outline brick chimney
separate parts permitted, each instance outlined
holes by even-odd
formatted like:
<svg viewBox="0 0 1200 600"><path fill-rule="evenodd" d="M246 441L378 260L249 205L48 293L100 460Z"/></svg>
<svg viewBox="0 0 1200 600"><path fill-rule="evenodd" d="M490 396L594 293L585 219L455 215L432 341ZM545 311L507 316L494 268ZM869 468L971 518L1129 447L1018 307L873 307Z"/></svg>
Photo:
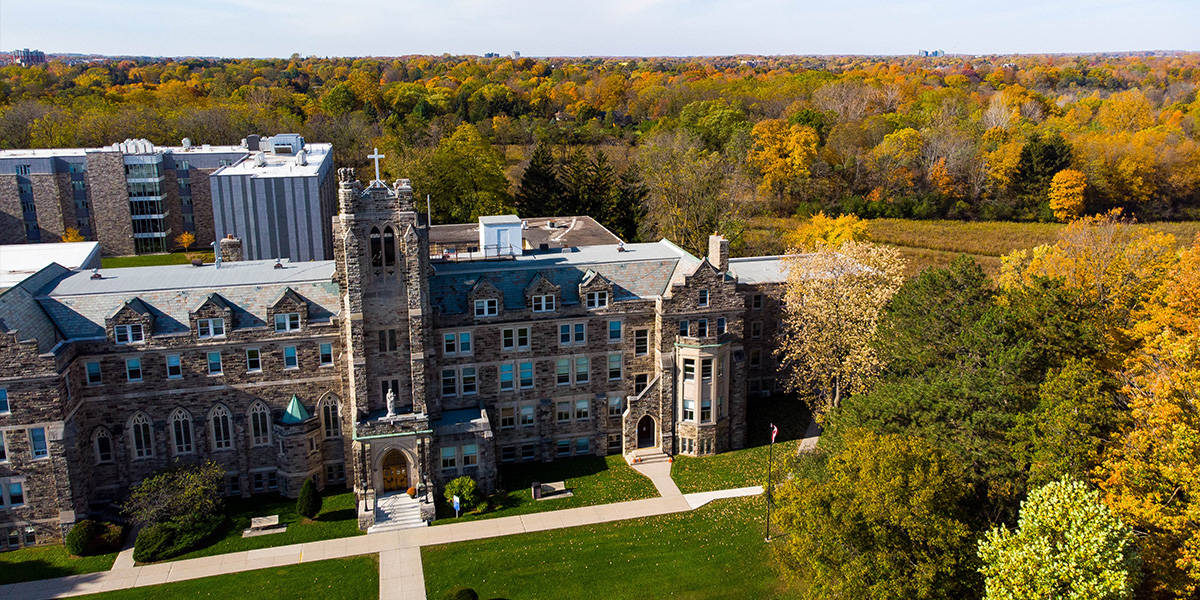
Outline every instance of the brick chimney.
<svg viewBox="0 0 1200 600"><path fill-rule="evenodd" d="M729 255L729 241L719 234L714 234L709 236L708 247L708 259L710 263L720 271L724 272L728 269Z"/></svg>
<svg viewBox="0 0 1200 600"><path fill-rule="evenodd" d="M228 234L225 238L221 239L219 245L219 251L222 262L233 262L242 260L242 242L232 234Z"/></svg>

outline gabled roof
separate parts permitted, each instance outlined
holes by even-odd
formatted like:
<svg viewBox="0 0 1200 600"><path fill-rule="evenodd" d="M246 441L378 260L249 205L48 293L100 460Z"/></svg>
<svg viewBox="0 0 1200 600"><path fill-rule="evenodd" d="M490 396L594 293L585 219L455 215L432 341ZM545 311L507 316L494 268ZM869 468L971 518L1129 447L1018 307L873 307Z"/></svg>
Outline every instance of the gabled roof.
<svg viewBox="0 0 1200 600"><path fill-rule="evenodd" d="M301 423L311 418L311 415L296 395L293 395L281 418L281 423L289 425Z"/></svg>
<svg viewBox="0 0 1200 600"><path fill-rule="evenodd" d="M149 306L142 300L137 297L125 300L125 301L108 315L108 318L114 318L127 308L144 316L154 317L153 312Z"/></svg>
<svg viewBox="0 0 1200 600"><path fill-rule="evenodd" d="M220 310L224 311L233 310L230 306L219 293L214 292L209 294L190 311L193 313L197 312L207 304L211 303Z"/></svg>

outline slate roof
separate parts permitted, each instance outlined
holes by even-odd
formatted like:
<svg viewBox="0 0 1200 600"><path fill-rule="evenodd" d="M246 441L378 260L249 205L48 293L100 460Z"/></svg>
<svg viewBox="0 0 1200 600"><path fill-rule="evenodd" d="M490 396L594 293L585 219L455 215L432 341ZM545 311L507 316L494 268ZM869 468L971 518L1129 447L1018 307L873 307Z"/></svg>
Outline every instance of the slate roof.
<svg viewBox="0 0 1200 600"><path fill-rule="evenodd" d="M16 332L17 341L38 340L38 352L46 352L53 348L59 338L58 331L54 323L36 300L35 293L49 283L72 272L67 268L53 262L14 286L0 293L0 332Z"/></svg>
<svg viewBox="0 0 1200 600"><path fill-rule="evenodd" d="M653 243L626 244L621 252L616 244L581 247L562 251L528 252L511 260L438 263L433 264L435 273L430 282L431 301L444 314L461 314L467 312L467 293L483 279L503 292L505 308L515 310L525 309L525 290L539 274L561 289L561 303L570 305L579 302L578 285L590 270L613 283L613 301L656 297L662 295L678 267L683 264L689 273L700 261L667 240Z"/></svg>
<svg viewBox="0 0 1200 600"><path fill-rule="evenodd" d="M68 339L103 337L105 317L112 315L128 301L138 298L155 318L155 334L183 333L189 331L189 314L215 292L233 310L233 328L267 326L267 312L288 286L309 304L309 322L327 321L340 311L338 286L331 279L335 268L334 261L284 262L284 268L276 269L272 260L225 263L219 270L212 265L200 267L178 265L101 270L103 279L91 279L91 272L65 272L44 284L36 294L39 305Z"/></svg>

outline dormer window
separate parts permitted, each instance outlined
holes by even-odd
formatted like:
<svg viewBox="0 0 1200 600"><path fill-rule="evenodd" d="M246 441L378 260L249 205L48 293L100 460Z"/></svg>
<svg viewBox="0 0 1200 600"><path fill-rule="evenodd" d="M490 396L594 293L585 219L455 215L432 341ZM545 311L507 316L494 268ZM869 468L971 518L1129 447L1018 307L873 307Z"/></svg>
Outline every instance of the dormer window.
<svg viewBox="0 0 1200 600"><path fill-rule="evenodd" d="M498 300L494 298L489 299L479 299L474 301L474 313L476 318L489 317L498 315Z"/></svg>
<svg viewBox="0 0 1200 600"><path fill-rule="evenodd" d="M114 325L114 333L115 343L123 345L140 343L144 341L143 328L141 324Z"/></svg>
<svg viewBox="0 0 1200 600"><path fill-rule="evenodd" d="M538 313L551 312L555 310L555 296L548 294L546 295L536 295L531 297L531 307L533 312Z"/></svg>
<svg viewBox="0 0 1200 600"><path fill-rule="evenodd" d="M608 307L609 302L608 291L591 291L586 293L585 301L587 309L596 309Z"/></svg>
<svg viewBox="0 0 1200 600"><path fill-rule="evenodd" d="M225 337L225 324L223 318L197 319L197 334L200 339L220 338Z"/></svg>
<svg viewBox="0 0 1200 600"><path fill-rule="evenodd" d="M703 307L707 307L709 304L709 291L706 289L700 289L698 297L698 306Z"/></svg>
<svg viewBox="0 0 1200 600"><path fill-rule="evenodd" d="M300 328L300 313L281 313L274 316L274 327L276 332L284 332L296 330Z"/></svg>

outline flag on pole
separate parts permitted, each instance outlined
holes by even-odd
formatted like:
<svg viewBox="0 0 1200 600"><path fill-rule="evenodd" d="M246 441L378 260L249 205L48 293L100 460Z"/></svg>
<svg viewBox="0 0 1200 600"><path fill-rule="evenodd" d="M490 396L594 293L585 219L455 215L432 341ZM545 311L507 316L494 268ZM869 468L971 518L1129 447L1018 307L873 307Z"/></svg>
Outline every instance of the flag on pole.
<svg viewBox="0 0 1200 600"><path fill-rule="evenodd" d="M770 442L774 444L778 432L778 428L772 423L770 426Z"/></svg>

